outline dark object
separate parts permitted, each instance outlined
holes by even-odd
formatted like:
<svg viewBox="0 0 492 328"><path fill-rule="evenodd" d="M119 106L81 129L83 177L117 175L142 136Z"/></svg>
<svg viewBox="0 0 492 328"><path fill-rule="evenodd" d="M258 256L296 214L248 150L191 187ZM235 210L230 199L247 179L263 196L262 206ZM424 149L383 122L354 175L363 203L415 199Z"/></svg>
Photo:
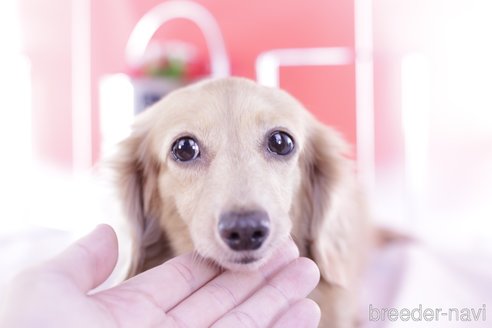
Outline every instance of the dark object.
<svg viewBox="0 0 492 328"><path fill-rule="evenodd" d="M261 247L263 243L269 235L269 218L267 213L263 211L252 211L248 212L227 212L221 215L218 225L219 232L221 237L224 241L232 250L241 251L255 250Z"/></svg>

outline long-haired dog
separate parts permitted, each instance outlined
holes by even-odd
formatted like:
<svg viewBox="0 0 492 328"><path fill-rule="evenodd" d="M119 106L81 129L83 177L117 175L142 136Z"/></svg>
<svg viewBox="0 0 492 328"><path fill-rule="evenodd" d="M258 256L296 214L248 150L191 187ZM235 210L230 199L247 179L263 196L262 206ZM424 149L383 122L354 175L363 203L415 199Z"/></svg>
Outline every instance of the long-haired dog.
<svg viewBox="0 0 492 328"><path fill-rule="evenodd" d="M137 117L130 137L123 141L115 160L119 189L127 217L130 221L134 246L130 275L134 275L159 264L173 256L193 250L224 268L234 270L254 270L266 262L278 246L288 238L293 238L303 256L309 257L317 263L322 274L322 280L312 296L322 308L322 327L350 327L354 325L356 281L367 245L367 212L355 179L351 160L347 158L348 147L335 131L321 124L297 101L286 92L258 85L246 79L229 78L202 82L173 92Z"/></svg>

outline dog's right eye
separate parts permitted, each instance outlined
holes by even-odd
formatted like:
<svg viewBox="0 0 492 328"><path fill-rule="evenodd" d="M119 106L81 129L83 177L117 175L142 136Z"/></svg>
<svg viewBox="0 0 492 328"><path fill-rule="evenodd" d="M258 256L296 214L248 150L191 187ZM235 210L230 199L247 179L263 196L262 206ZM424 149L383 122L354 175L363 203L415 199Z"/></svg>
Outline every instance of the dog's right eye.
<svg viewBox="0 0 492 328"><path fill-rule="evenodd" d="M293 151L294 147L294 143L293 139L290 135L285 132L281 131L274 131L268 139L268 150L273 153L278 155L285 156L289 154Z"/></svg>
<svg viewBox="0 0 492 328"><path fill-rule="evenodd" d="M184 137L177 139L174 143L172 147L172 153L175 160L181 162L185 162L193 160L199 157L200 153L199 147L197 142L193 138L189 137Z"/></svg>

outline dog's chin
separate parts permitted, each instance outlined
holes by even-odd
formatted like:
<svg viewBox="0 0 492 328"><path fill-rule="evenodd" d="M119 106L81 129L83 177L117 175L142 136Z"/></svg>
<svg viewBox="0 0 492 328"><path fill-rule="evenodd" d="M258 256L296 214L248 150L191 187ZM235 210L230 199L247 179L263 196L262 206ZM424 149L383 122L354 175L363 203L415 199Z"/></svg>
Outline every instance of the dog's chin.
<svg viewBox="0 0 492 328"><path fill-rule="evenodd" d="M237 260L221 261L220 265L224 268L228 270L238 272L255 271L265 263L267 262L267 257L258 257L260 258L246 256Z"/></svg>
<svg viewBox="0 0 492 328"><path fill-rule="evenodd" d="M224 256L215 257L210 255L206 257L217 265L224 269L236 272L245 272L258 270L258 268L265 264L268 260L268 256L264 254L246 253L244 254L234 254L230 256Z"/></svg>

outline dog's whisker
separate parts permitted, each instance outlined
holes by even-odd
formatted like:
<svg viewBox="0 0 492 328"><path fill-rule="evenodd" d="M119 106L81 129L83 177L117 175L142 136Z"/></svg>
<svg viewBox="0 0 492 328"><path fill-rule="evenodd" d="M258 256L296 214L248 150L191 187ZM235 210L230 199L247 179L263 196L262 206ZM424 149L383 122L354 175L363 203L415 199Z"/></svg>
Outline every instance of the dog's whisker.
<svg viewBox="0 0 492 328"><path fill-rule="evenodd" d="M200 265L203 261L203 259L198 252L199 251L194 250L192 253L192 262L197 265Z"/></svg>

